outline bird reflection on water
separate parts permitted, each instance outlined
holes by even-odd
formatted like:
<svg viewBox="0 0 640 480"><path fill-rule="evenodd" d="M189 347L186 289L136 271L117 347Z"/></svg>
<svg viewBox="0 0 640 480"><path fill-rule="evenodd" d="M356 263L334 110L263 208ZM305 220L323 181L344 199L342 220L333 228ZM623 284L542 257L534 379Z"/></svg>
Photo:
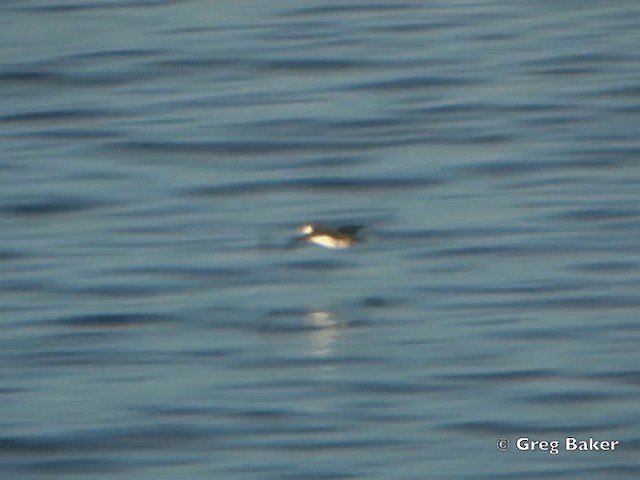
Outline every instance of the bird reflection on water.
<svg viewBox="0 0 640 480"><path fill-rule="evenodd" d="M325 310L315 310L308 312L305 316L305 320L314 327L311 337L312 346L312 350L315 355L326 355L332 352L331 345L337 338L341 330L344 326L343 322L333 313Z"/></svg>
<svg viewBox="0 0 640 480"><path fill-rule="evenodd" d="M271 311L260 323L259 331L261 335L267 336L294 335L308 336L309 346L308 353L317 356L331 355L332 351L331 346L346 330L351 325L342 316L332 311L321 309L284 309Z"/></svg>

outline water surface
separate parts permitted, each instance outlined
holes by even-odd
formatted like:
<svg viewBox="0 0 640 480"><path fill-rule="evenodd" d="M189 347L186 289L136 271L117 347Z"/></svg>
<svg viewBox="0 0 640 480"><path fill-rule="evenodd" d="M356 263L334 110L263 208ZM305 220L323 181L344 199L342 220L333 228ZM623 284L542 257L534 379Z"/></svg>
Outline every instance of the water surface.
<svg viewBox="0 0 640 480"><path fill-rule="evenodd" d="M85 478L132 479L376 479L473 478L636 479L639 474L640 227L638 2L367 2L269 1L217 2L25 0L1 5L0 99L0 472L9 479ZM312 247L283 251L297 225L311 221L332 224L366 223L366 242L354 249L333 251ZM571 437L620 441L615 452L522 452L514 445L520 436L549 441ZM496 450L499 436L512 439L509 453Z"/></svg>

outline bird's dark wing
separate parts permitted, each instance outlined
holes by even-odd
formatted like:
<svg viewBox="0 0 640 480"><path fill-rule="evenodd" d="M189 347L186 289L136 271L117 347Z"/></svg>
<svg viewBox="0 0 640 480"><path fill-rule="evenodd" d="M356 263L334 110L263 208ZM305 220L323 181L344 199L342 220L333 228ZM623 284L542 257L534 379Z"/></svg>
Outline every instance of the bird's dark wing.
<svg viewBox="0 0 640 480"><path fill-rule="evenodd" d="M307 237L305 236L299 236L291 239L283 248L284 249L292 249L300 247L301 245L307 241Z"/></svg>
<svg viewBox="0 0 640 480"><path fill-rule="evenodd" d="M364 227L363 225L345 225L347 226L342 226L337 230L339 233L348 235L352 235L356 233Z"/></svg>

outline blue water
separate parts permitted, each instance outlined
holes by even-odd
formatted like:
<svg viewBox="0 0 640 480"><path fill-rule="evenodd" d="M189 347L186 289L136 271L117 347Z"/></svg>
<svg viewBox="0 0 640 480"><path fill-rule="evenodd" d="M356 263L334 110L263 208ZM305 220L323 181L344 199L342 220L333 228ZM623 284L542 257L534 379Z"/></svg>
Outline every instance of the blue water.
<svg viewBox="0 0 640 480"><path fill-rule="evenodd" d="M0 6L0 478L217 479L603 479L640 479L640 51L639 2L417 1L404 2L284 0L226 2L22 0ZM365 243L342 252L310 246L284 250L298 224L365 224ZM619 441L615 452L521 451L515 444L520 437L564 443L565 437ZM499 437L509 437L512 447L504 454L495 447Z"/></svg>

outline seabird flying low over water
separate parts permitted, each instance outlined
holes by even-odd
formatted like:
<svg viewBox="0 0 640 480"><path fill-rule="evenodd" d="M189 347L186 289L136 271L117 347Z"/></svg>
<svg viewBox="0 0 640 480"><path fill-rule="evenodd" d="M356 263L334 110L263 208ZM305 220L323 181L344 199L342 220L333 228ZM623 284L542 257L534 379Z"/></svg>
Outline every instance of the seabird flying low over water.
<svg viewBox="0 0 640 480"><path fill-rule="evenodd" d="M361 225L349 225L340 227L336 229L310 224L305 224L298 229L303 236L294 238L288 246L291 248L297 246L301 243L306 242L310 242L327 248L336 249L344 249L362 241L357 235L358 231L364 227Z"/></svg>

